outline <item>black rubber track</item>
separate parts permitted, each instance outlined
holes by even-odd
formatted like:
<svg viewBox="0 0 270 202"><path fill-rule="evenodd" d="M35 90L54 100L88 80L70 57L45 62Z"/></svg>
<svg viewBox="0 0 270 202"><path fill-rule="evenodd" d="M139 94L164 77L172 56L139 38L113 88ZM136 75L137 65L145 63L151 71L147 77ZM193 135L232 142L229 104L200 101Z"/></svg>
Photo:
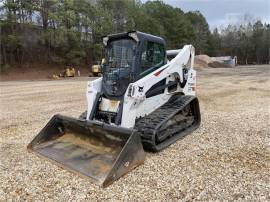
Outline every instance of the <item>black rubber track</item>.
<svg viewBox="0 0 270 202"><path fill-rule="evenodd" d="M150 114L136 121L135 128L140 134L142 141L143 146L145 150L156 152L164 149L174 142L190 133L199 127L201 119L200 114L199 103L197 97L193 96L187 96L179 94L175 94L169 101L159 108ZM166 124L173 121L174 120L173 124L166 128ZM184 119L177 120L176 116L177 117L184 117Z"/></svg>

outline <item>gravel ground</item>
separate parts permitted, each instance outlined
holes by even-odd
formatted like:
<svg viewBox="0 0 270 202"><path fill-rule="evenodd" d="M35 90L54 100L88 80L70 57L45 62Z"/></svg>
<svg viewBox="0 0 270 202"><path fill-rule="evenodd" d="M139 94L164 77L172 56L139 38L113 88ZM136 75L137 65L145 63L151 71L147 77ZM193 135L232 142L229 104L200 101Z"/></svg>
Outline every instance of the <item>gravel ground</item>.
<svg viewBox="0 0 270 202"><path fill-rule="evenodd" d="M27 145L52 116L56 113L77 117L86 107L85 91L86 87L86 79L51 81L19 82L1 82L0 131L0 201L46 200L51 201L57 200L61 201L72 200L80 201L89 200L130 200L134 201L159 200L183 201L196 200L235 200L258 201L270 201L270 78L270 66L253 66L249 67L239 67L232 69L208 69L198 72L198 96L200 101L202 117L201 127L190 135L161 152L156 154L148 153L144 164L123 177L107 188L103 189L94 184L86 178L82 178L36 156L25 149Z"/></svg>

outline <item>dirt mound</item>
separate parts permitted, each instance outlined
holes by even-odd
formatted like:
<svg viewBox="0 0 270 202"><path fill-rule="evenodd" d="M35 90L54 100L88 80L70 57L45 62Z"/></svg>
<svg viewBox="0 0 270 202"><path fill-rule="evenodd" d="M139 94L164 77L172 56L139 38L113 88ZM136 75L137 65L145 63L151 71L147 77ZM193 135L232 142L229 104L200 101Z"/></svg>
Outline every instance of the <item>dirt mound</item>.
<svg viewBox="0 0 270 202"><path fill-rule="evenodd" d="M204 60L196 56L195 55L194 62L194 68L197 69L207 68L208 67L208 63Z"/></svg>
<svg viewBox="0 0 270 202"><path fill-rule="evenodd" d="M226 68L231 67L231 66L221 61L220 61L214 60L216 61L212 61L208 63L208 66L214 68Z"/></svg>
<svg viewBox="0 0 270 202"><path fill-rule="evenodd" d="M213 61L212 58L207 55L196 55L194 61L194 65L195 69L199 69L206 68L209 66L208 64Z"/></svg>
<svg viewBox="0 0 270 202"><path fill-rule="evenodd" d="M231 67L231 66L227 64L222 61L215 59L217 58L210 57L207 55L197 55L195 56L194 65L195 69L200 69L209 67L214 68L226 68Z"/></svg>
<svg viewBox="0 0 270 202"><path fill-rule="evenodd" d="M213 61L213 59L207 55L196 55L195 58L199 59L206 62L207 64Z"/></svg>

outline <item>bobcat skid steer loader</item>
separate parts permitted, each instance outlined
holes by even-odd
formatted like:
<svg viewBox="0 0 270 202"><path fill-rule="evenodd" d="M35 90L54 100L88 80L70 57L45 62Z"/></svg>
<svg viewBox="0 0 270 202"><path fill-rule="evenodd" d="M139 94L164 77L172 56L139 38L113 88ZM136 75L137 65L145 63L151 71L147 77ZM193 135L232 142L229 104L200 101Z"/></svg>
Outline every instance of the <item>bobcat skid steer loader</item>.
<svg viewBox="0 0 270 202"><path fill-rule="evenodd" d="M105 53L105 62L102 68L102 77L93 81L89 81L86 94L88 102L88 110L77 119L60 115L55 115L28 146L29 150L56 163L62 167L82 175L89 177L102 186L107 186L126 173L144 162L145 156L144 150L156 152L161 150L198 128L200 124L200 113L198 100L195 95L196 89L196 72L193 68L194 58L194 49L192 45L186 45L180 50L175 50L176 56L169 61L166 56L165 43L162 38L136 31L110 35L103 38Z"/></svg>

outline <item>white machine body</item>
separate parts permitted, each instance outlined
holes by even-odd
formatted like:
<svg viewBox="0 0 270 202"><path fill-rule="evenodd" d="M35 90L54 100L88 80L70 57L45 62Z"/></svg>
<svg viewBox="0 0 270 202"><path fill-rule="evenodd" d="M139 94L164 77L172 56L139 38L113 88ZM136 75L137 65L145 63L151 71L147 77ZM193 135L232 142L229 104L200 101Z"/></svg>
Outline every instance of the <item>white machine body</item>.
<svg viewBox="0 0 270 202"><path fill-rule="evenodd" d="M185 45L182 49L170 51L170 53L177 54L173 59L163 66L139 80L133 83L130 83L128 87L124 96L123 108L122 115L121 123L121 127L128 128L133 128L135 124L136 119L142 117L151 113L164 104L170 99L173 94L178 93L182 93L185 95L196 95L196 72L193 67L194 65L195 48L191 45ZM186 82L183 88L177 85L177 89L172 92L169 92L167 87L162 95L161 94L147 98L146 97L146 92L154 85L160 81L166 78L166 84L171 81L179 80L182 84L185 80ZM94 102L98 93L101 92L102 81L102 77L93 81L89 81L88 83L86 95L87 95L88 106L87 113L87 121L93 108ZM99 109L106 111L116 112L116 111L120 103L114 100L103 99ZM184 69L187 70L184 74Z"/></svg>

